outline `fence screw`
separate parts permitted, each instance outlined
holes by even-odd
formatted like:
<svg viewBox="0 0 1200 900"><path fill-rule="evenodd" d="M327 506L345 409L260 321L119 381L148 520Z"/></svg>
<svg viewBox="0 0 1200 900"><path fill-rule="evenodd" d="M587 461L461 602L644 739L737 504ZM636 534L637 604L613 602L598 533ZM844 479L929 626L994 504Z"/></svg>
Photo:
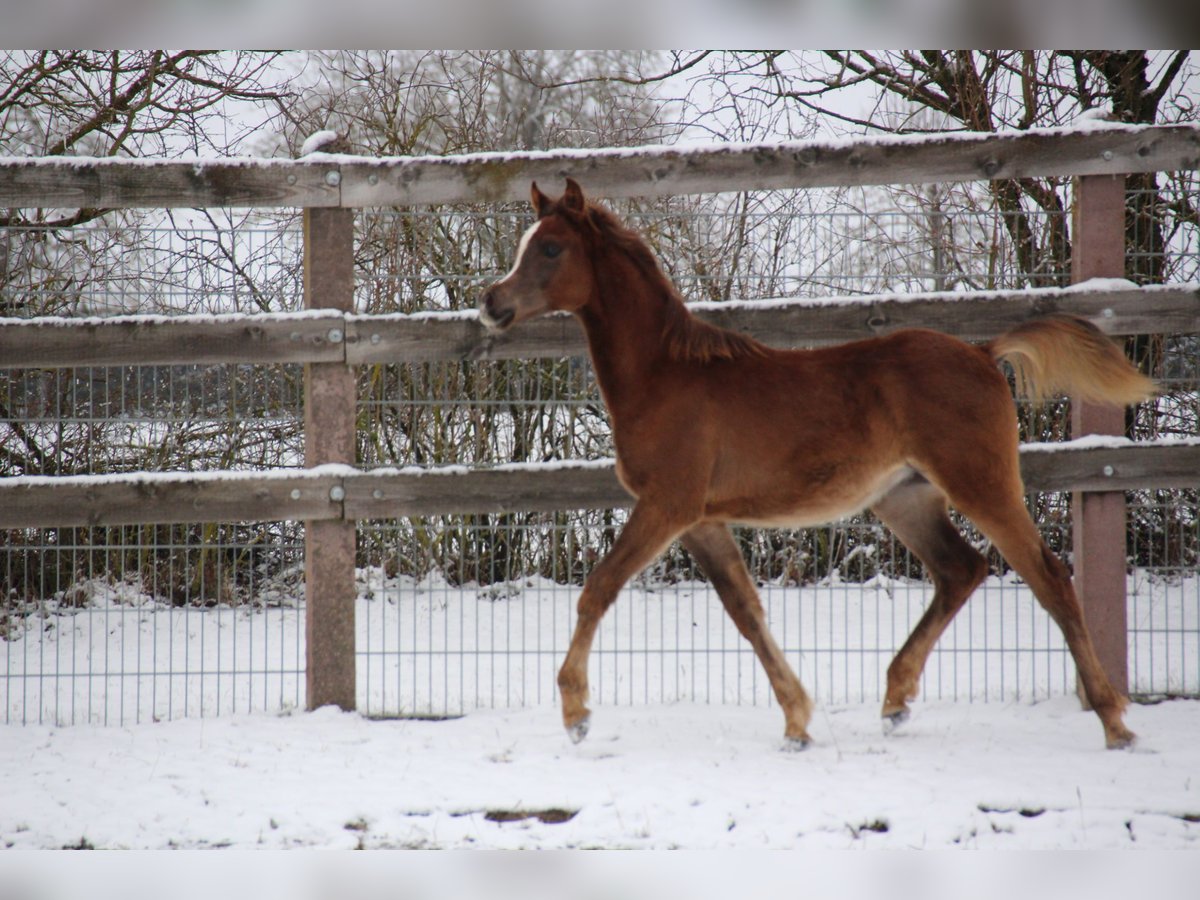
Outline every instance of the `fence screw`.
<svg viewBox="0 0 1200 900"><path fill-rule="evenodd" d="M1102 470L1104 477L1112 477L1115 473L1115 468L1111 465L1105 465Z"/></svg>
<svg viewBox="0 0 1200 900"><path fill-rule="evenodd" d="M331 186L337 186L340 184L341 176L339 171L334 170L326 173L325 178L326 183Z"/></svg>
<svg viewBox="0 0 1200 900"><path fill-rule="evenodd" d="M381 343L382 339L381 335L377 333L373 333L370 338L370 342L373 344L377 344Z"/></svg>
<svg viewBox="0 0 1200 900"><path fill-rule="evenodd" d="M342 485L338 484L331 487L329 493L330 500L336 502L340 502L344 500L346 495L345 489Z"/></svg>
<svg viewBox="0 0 1200 900"><path fill-rule="evenodd" d="M372 495L374 499L379 500L384 499L384 493L381 489L377 489L373 490Z"/></svg>
<svg viewBox="0 0 1200 900"><path fill-rule="evenodd" d="M1106 308L1102 310L1102 316L1109 319L1114 318L1114 310L1111 308Z"/></svg>
<svg viewBox="0 0 1200 900"><path fill-rule="evenodd" d="M297 176L294 174L287 174L286 180L289 185L295 185L297 181Z"/></svg>
<svg viewBox="0 0 1200 900"><path fill-rule="evenodd" d="M292 500L299 500L301 497L301 491L297 488L290 491L290 496Z"/></svg>
<svg viewBox="0 0 1200 900"><path fill-rule="evenodd" d="M378 176L375 174L370 174L367 179L368 184L374 186L378 184Z"/></svg>
<svg viewBox="0 0 1200 900"><path fill-rule="evenodd" d="M343 341L344 335L341 329L333 328L328 331L327 336L330 343L339 343Z"/></svg>

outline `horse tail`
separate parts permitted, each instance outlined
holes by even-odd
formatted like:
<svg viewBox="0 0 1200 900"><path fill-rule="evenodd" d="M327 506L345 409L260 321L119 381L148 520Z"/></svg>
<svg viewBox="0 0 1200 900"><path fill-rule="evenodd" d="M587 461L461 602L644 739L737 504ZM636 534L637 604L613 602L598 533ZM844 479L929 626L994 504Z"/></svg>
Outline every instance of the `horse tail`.
<svg viewBox="0 0 1200 900"><path fill-rule="evenodd" d="M985 348L995 360L1006 360L1015 370L1019 392L1037 401L1065 393L1091 402L1125 406L1147 399L1158 392L1155 383L1136 369L1112 341L1098 328L1086 320L1075 316L1061 314L1030 320L986 344Z"/></svg>

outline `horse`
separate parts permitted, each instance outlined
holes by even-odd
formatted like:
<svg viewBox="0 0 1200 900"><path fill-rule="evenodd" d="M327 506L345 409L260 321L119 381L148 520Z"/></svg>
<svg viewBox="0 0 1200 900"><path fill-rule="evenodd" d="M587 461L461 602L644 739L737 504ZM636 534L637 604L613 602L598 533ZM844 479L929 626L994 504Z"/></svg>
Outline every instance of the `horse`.
<svg viewBox="0 0 1200 900"><path fill-rule="evenodd" d="M1088 701L1103 725L1107 748L1129 748L1136 737L1122 722L1126 699L1114 689L1098 661L1067 566L1046 547L1024 502L1012 390L998 362L1009 361L1021 391L1037 399L1063 392L1094 402L1128 405L1151 396L1155 388L1099 329L1084 319L1060 314L1034 318L979 346L934 331L915 328L819 349L777 349L693 317L643 239L570 179L556 201L530 186L535 221L522 235L512 269L482 293L477 308L482 325L495 334L550 311L568 311L580 322L611 425L619 481L636 501L610 552L593 567L580 594L575 630L558 677L564 727L576 743L589 732L588 657L598 624L624 584L679 539L714 587L726 611L758 657L785 718L784 747L807 748L813 703L772 636L757 592L729 525L811 527L869 509L921 560L935 585L932 601L889 666L881 714L885 732L906 722L928 655L938 638L989 570L984 556L966 541L947 515L949 504L971 521L1025 581L1063 632Z"/></svg>

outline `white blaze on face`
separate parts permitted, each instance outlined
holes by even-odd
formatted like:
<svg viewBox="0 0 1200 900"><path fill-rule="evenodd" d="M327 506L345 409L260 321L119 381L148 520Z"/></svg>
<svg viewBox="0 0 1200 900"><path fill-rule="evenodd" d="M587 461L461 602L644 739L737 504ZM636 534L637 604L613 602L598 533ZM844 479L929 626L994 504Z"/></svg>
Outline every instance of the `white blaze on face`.
<svg viewBox="0 0 1200 900"><path fill-rule="evenodd" d="M525 231L520 239L516 257L512 267L502 280L506 280L511 277L516 272L520 265L523 257L536 231L540 225L541 221L536 222Z"/></svg>
<svg viewBox="0 0 1200 900"><path fill-rule="evenodd" d="M521 264L524 255L540 223L540 221L527 228L520 240L515 260L512 267L497 284L504 282L513 276ZM497 322L488 309L482 297L478 310L480 318L484 325L490 329L496 327Z"/></svg>

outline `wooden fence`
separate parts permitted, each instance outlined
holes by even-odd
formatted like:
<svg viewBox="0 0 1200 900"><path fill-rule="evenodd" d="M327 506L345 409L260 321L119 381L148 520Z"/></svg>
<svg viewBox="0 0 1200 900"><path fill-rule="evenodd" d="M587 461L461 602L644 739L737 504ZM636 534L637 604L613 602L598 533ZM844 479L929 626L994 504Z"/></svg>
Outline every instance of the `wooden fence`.
<svg viewBox="0 0 1200 900"><path fill-rule="evenodd" d="M550 189L563 176L575 177L598 197L1075 175L1073 281L1122 276L1124 263L1124 173L1200 168L1200 127L1115 127L1095 130L686 149L660 148L369 160L321 153L299 160L156 161L104 159L0 159L0 207L304 207L305 312L293 314L0 320L0 367L23 368L184 363L304 363L306 469L254 473L154 474L89 477L21 477L0 480L0 528L208 521L306 520L307 704L355 707L354 587L355 523L359 519L521 509L555 510L628 506L610 463L466 470L355 470L355 365L386 362L571 356L585 353L581 332L571 317L546 317L500 338L486 334L472 314L353 315L353 211L354 207L523 200L534 178ZM984 340L1032 317L1063 310L1090 317L1112 335L1200 332L1200 285L1137 287L1101 283L1073 288L981 293L879 296L849 300L697 304L697 314L779 346L811 346L840 342L920 325L974 340ZM1126 686L1124 490L1200 485L1200 443L1136 444L1118 439L1022 449L1022 469L1029 490L1075 490L1076 568L1091 625L1112 679ZM1075 412L1075 434L1120 434L1124 417L1085 406Z"/></svg>

